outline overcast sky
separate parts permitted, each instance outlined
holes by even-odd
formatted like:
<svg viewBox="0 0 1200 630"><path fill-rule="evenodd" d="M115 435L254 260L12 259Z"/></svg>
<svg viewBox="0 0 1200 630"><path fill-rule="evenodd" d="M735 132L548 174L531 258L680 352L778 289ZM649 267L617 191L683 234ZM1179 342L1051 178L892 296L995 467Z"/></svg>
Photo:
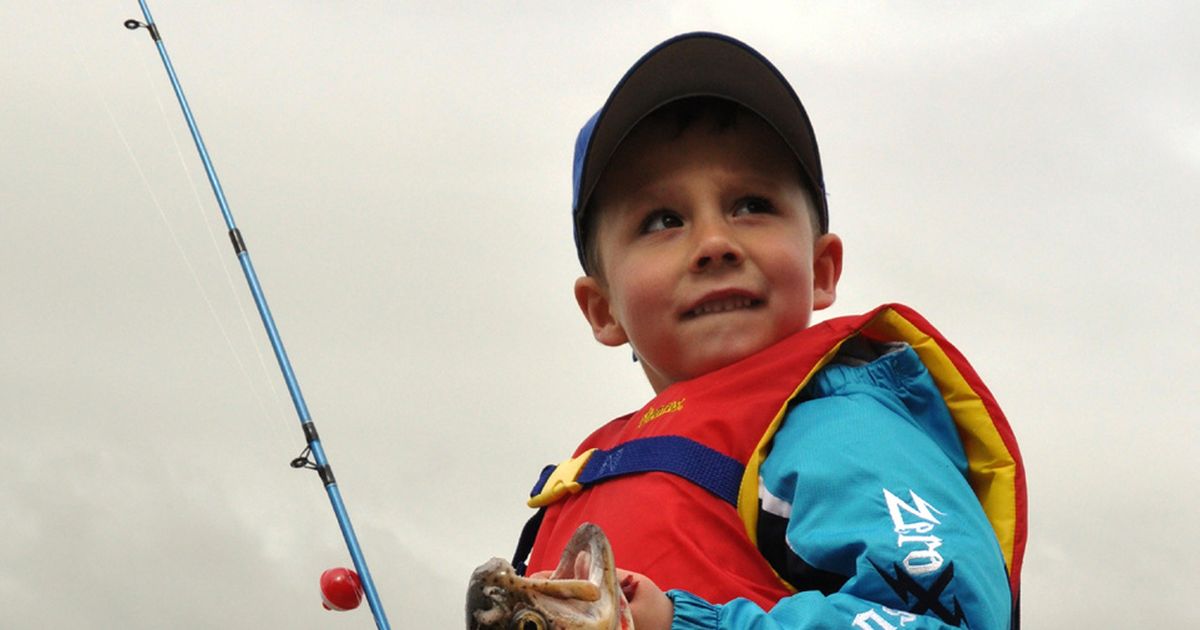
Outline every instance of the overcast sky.
<svg viewBox="0 0 1200 630"><path fill-rule="evenodd" d="M596 424L639 407L652 393L628 353L595 344L570 295L578 271L570 234L570 161L574 134L632 62L657 42L689 29L725 31L758 47L789 77L811 114L823 153L833 226L847 245L837 316L894 300L916 307L967 355L1004 406L1020 443L1028 472L1031 526L1023 590L1025 627L1164 627L1200 623L1197 532L1200 441L1194 329L1200 318L1196 240L1200 237L1200 5L1193 3L1004 2L968 8L956 3L635 3L541 3L253 2L156 0L151 6L243 232L394 627L458 628L470 569L494 555L508 556L528 511L522 500L542 464L562 459ZM7 628L370 628L369 612L325 613L316 586L321 571L350 563L317 476L286 465L303 447L302 436L152 40L120 25L140 13L135 0L8 2L0 32L0 484L0 626Z"/></svg>

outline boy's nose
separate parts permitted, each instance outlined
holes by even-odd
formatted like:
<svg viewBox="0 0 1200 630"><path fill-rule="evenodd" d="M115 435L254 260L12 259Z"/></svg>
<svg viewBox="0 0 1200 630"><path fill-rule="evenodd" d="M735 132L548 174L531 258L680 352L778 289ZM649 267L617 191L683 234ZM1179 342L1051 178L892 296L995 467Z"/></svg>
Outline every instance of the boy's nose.
<svg viewBox="0 0 1200 630"><path fill-rule="evenodd" d="M697 272L725 266L737 266L744 260L744 252L728 232L725 226L707 229L701 234L692 258L691 270Z"/></svg>

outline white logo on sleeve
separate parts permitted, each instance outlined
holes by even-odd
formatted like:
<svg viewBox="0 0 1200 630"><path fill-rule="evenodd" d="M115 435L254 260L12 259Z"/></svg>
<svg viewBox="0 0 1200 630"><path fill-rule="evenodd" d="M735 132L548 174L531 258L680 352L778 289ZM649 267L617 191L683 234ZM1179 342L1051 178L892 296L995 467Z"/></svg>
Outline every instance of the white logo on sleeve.
<svg viewBox="0 0 1200 630"><path fill-rule="evenodd" d="M933 614L945 624L969 628L960 604L951 587L954 576L954 561L947 562L939 551L944 541L935 533L946 515L909 488L907 502L885 488L882 492L892 525L892 531L897 535L896 546L905 555L901 563L890 560L882 567L869 557L869 562L908 610L900 610L884 607L869 609L858 614L851 622L858 630L895 630L915 620L917 615ZM943 603L943 596L950 600Z"/></svg>
<svg viewBox="0 0 1200 630"><path fill-rule="evenodd" d="M902 563L906 572L913 576L923 575L937 571L943 564L943 557L937 550L942 544L942 539L932 533L937 525L941 524L937 517L945 515L910 489L911 503L906 503L888 490L883 488L883 493L897 537L897 547L905 548L920 547L912 550L905 557Z"/></svg>
<svg viewBox="0 0 1200 630"><path fill-rule="evenodd" d="M854 627L861 630L898 630L897 626L892 623L877 611L872 609L857 615L852 622ZM895 610L887 607L881 607L882 611L901 627L916 620L916 615L908 612Z"/></svg>

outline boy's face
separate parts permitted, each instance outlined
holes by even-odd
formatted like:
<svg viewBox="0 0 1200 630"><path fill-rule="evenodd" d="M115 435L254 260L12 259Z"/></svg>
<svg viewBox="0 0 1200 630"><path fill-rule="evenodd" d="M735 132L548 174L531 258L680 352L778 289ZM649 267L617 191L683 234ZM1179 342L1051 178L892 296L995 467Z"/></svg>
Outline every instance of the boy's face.
<svg viewBox="0 0 1200 630"><path fill-rule="evenodd" d="M595 192L593 210L599 213L594 238L600 269L576 281L575 295L598 340L607 345L631 344L656 392L678 381L693 378L737 361L807 327L813 310L832 305L841 268L841 241L832 233L814 238L809 197L800 181L798 161L776 133L759 117L742 114L733 126L719 131L710 119L695 120L680 136L672 122L642 122L619 147Z"/></svg>

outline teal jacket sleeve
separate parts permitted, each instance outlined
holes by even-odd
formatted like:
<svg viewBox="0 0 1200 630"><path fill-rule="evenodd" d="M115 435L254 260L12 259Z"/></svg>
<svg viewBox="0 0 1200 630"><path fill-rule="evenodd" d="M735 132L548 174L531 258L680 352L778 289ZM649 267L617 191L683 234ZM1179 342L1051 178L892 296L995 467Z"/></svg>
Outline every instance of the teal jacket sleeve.
<svg viewBox="0 0 1200 630"><path fill-rule="evenodd" d="M813 379L777 434L760 474L760 518L777 521L786 538L786 566L823 576L819 588L802 590L766 611L744 599L714 605L681 590L668 593L675 605L673 628L840 628L874 630L967 627L976 630L1010 628L1011 602L1004 561L994 533L965 477L966 461L952 418L926 369L907 346L865 365L830 365Z"/></svg>

